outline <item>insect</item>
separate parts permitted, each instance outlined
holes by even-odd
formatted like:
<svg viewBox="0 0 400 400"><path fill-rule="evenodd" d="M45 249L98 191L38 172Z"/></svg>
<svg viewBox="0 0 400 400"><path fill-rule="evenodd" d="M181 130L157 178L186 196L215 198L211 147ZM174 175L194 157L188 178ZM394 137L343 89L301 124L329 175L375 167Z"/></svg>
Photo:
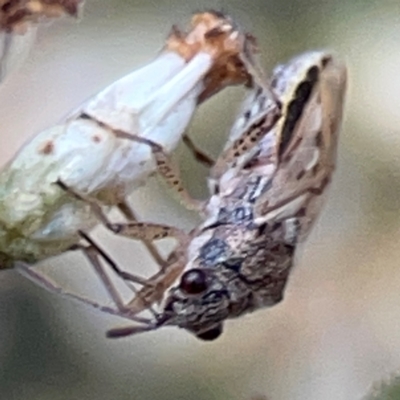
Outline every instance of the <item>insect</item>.
<svg viewBox="0 0 400 400"><path fill-rule="evenodd" d="M121 270L100 248L96 249L124 280L143 284L142 289L125 305L106 277L105 283L118 308L105 307L83 300L102 310L141 323L131 326L109 330L108 336L116 338L169 326L184 328L202 340L214 340L222 333L224 321L280 302L292 268L297 245L306 238L319 213L335 167L338 132L341 123L346 84L346 67L333 55L322 50L303 54L274 69L271 84L275 97L258 87L252 91L233 127L226 146L210 173L210 197L203 207L204 221L188 234L174 227L154 224L111 224L102 216L108 227L122 235L138 239L154 240L166 237L175 237L179 243L168 259L168 265L146 281ZM142 318L137 315L146 310L152 310L153 318ZM82 235L95 247L95 243L86 235ZM159 312L152 309L159 302Z"/></svg>
<svg viewBox="0 0 400 400"><path fill-rule="evenodd" d="M4 79L9 72L16 67L23 61L35 39L36 33L36 27L39 22L44 19L46 20L60 17L65 15L76 17L83 0L0 0L0 83Z"/></svg>
<svg viewBox="0 0 400 400"><path fill-rule="evenodd" d="M254 49L252 38L239 30L229 18L214 12L195 14L192 20L192 29L187 34L174 28L167 41L165 48L153 62L113 83L78 109L62 123L35 136L0 173L0 268L14 267L15 260L31 264L66 251L80 241L79 230L90 230L98 223L89 206L67 194L57 182L98 201L105 207L117 206L127 218L134 220L135 216L126 201L126 196L146 179L156 168L155 158L150 147L140 141L149 140L158 145L157 150L163 154L172 152L176 147L198 104L229 84L250 84L253 78L248 71ZM150 242L145 244L159 263L163 262Z"/></svg>

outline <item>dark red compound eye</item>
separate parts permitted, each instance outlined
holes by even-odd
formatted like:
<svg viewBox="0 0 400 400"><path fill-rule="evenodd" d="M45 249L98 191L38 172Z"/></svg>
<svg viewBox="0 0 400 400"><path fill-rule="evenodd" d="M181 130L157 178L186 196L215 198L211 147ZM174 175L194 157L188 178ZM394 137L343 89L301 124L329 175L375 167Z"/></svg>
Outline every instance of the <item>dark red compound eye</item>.
<svg viewBox="0 0 400 400"><path fill-rule="evenodd" d="M199 269L193 269L184 273L181 279L180 285L180 289L185 293L190 295L194 295L199 294L207 290L207 276L205 272Z"/></svg>

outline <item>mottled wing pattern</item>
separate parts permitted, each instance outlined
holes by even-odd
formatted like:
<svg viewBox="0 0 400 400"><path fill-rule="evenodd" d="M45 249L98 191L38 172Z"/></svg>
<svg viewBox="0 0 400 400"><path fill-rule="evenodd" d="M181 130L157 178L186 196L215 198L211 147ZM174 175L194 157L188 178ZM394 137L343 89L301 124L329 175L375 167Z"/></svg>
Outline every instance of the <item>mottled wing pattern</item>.
<svg viewBox="0 0 400 400"><path fill-rule="evenodd" d="M283 115L277 126L279 137L276 150L279 156L277 168L268 188L264 195L258 200L257 213L264 221L285 220L290 226L292 241L296 242L305 239L323 204L324 195L329 184L335 166L338 132L342 116L343 101L346 84L345 80L344 67L331 57L321 58L320 65L315 64L308 69L303 80L292 94L291 100L287 102Z"/></svg>

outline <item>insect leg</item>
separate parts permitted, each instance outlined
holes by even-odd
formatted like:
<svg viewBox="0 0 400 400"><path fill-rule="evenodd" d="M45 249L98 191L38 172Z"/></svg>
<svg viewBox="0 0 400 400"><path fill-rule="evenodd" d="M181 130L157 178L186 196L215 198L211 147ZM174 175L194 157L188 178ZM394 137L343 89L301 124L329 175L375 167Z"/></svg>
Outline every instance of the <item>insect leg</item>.
<svg viewBox="0 0 400 400"><path fill-rule="evenodd" d="M158 240L165 238L174 238L178 240L178 242L186 242L187 234L179 229L171 226L153 223L135 222L130 222L126 223L107 223L106 227L116 234L122 236L127 237L132 239L141 240L151 241Z"/></svg>
<svg viewBox="0 0 400 400"><path fill-rule="evenodd" d="M171 260L171 262L164 270L159 272L147 279L142 278L125 271L121 270L115 262L93 240L90 236L83 232L79 233L91 246L82 248L102 280L107 290L121 312L127 312L131 315L135 315L140 312L146 310L152 311L153 315L157 315L155 311L151 308L154 303L161 301L164 293L168 288L177 278L185 265L178 260ZM136 283L144 287L139 291L133 290L137 293L129 303L125 305L120 298L118 293L99 262L98 256L101 256L112 269L119 276L125 281Z"/></svg>
<svg viewBox="0 0 400 400"><path fill-rule="evenodd" d="M171 159L165 152L162 146L148 139L143 138L139 136L121 131L113 131L118 137L132 140L149 146L157 165L157 170L168 185L170 187L179 195L182 202L188 209L201 210L203 206L203 202L192 198L188 191L186 189L181 178L179 169Z"/></svg>
<svg viewBox="0 0 400 400"><path fill-rule="evenodd" d="M115 234L138 240L150 242L168 237L177 239L181 243L185 243L188 239L188 235L183 231L175 227L154 223L137 222L117 223L110 222L99 203L95 200L82 196L71 189L59 180L57 183L63 189L78 199L87 203L91 208L93 213L106 228L110 230Z"/></svg>
<svg viewBox="0 0 400 400"><path fill-rule="evenodd" d="M120 223L113 223L109 221L101 206L97 201L77 193L62 182L59 179L56 183L64 190L79 200L86 202L90 206L93 213L104 226L115 234L139 240L145 243L151 243L152 241L168 237L174 237L179 241L186 240L187 234L179 229L165 225L157 224L136 222ZM124 205L123 208L123 213L127 212L130 217L134 216L131 210ZM158 257L162 259L162 263L158 263L161 271L165 269L166 263L159 255Z"/></svg>
<svg viewBox="0 0 400 400"><path fill-rule="evenodd" d="M178 251L174 251L165 264L155 275L143 281L138 281L136 275L133 280L128 274L120 271L108 261L104 255L99 252L116 273L124 280L131 281L143 285L143 289L137 293L137 295L128 306L131 312L137 313L148 307L152 304L161 300L162 296L165 291L179 275L184 267L184 262L182 262ZM189 239L189 235L177 228L159 224L145 223L136 223L135 222L122 224L114 223L108 223L106 226L116 234L135 239L151 241L169 237L177 239L179 244L179 248L184 248ZM94 248L95 244L85 233L80 233Z"/></svg>
<svg viewBox="0 0 400 400"><path fill-rule="evenodd" d="M173 281L178 277L184 266L178 255L176 260L176 252L172 252L173 256L168 260L166 265L162 266L158 272L147 280L120 270L117 266L86 233L80 231L80 234L91 246L123 280L143 285L143 289L139 291L135 297L124 309L126 311L128 306L130 314L135 314L145 309L149 309L151 305L161 300L163 294ZM180 246L184 248L189 239L189 235L177 228L165 225L150 223L133 222L123 223L114 223L110 222L97 202L90 199L86 199L77 194L72 191L72 194L82 201L87 201L92 208L93 212L104 225L107 228L116 234L133 239L150 242L168 237L177 239ZM104 277L98 262L94 262L92 250L90 252L83 246L78 245L73 248L83 250L92 263L110 294L110 295L117 304L121 305L115 292L108 281L108 277ZM57 182L63 186L71 192L62 182Z"/></svg>
<svg viewBox="0 0 400 400"><path fill-rule="evenodd" d="M222 170L226 169L226 165L236 165L241 157L252 154L252 150L256 150L256 148L259 143L272 128L280 116L280 106L276 106L267 113L257 120L240 134L240 136L231 143L222 153L219 157L214 168L217 170ZM247 162L246 156L242 162L245 163Z"/></svg>
<svg viewBox="0 0 400 400"><path fill-rule="evenodd" d="M123 312L126 311L124 303L113 283L107 274L104 268L99 259L100 256L106 260L107 264L109 264L116 273L124 279L129 277L129 281L133 281L136 283L142 283L142 279L133 275L125 273L119 269L109 256L104 253L98 246L91 243L90 246L81 246L74 248L81 250L87 258L92 266L94 267L95 271L100 278L103 283L106 290L117 307L117 308Z"/></svg>
<svg viewBox="0 0 400 400"><path fill-rule="evenodd" d="M124 317L146 325L151 324L151 320L147 318L139 317L133 315L131 316L121 312L121 310L106 306L100 304L87 298L65 290L44 274L38 271L30 266L20 262L15 264L15 270L30 281L52 293L67 297L101 311L109 314Z"/></svg>
<svg viewBox="0 0 400 400"><path fill-rule="evenodd" d="M78 245L73 248L73 250L81 250L87 258L102 282L107 292L119 311L121 315L136 315L139 311L148 310L155 316L157 316L156 311L152 309L152 304L146 303L144 307L140 310L132 313L131 307L125 304L121 297L100 261L100 256L107 264L127 285L136 295L135 299L140 293L130 282L141 285L145 287L151 285L146 279L120 269L119 267L105 251L84 232L80 231L80 235L91 245L88 246Z"/></svg>
<svg viewBox="0 0 400 400"><path fill-rule="evenodd" d="M87 298L65 290L48 277L28 265L21 263L17 263L14 269L23 276L32 282L48 291L84 304L104 313L125 318L138 323L139 325L120 328L114 328L107 332L107 337L113 338L117 338L148 331L153 330L157 327L152 319L137 316L127 311L126 307L124 312L118 308L114 308L100 304Z"/></svg>
<svg viewBox="0 0 400 400"><path fill-rule="evenodd" d="M167 264L163 257L159 253L157 248L151 241L143 240L143 243L152 257L160 267L161 269L165 268L166 264ZM134 222L138 222L138 219L132 209L129 205L125 200L121 200L117 205L117 207L121 212L129 221Z"/></svg>
<svg viewBox="0 0 400 400"><path fill-rule="evenodd" d="M182 138L184 143L190 151L195 159L200 163L210 168L215 164L215 160L214 160L197 147L192 140L186 133Z"/></svg>

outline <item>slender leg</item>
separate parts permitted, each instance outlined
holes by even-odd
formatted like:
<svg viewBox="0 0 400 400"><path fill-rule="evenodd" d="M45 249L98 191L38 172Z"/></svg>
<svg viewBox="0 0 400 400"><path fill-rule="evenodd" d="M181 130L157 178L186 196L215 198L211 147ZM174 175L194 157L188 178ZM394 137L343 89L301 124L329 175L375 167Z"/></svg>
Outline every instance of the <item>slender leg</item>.
<svg viewBox="0 0 400 400"><path fill-rule="evenodd" d="M158 251L157 247L151 242L146 240L142 240L143 244L144 244L148 251L159 266L162 271L166 267L167 263L163 258ZM138 222L138 218L136 216L134 212L131 208L125 201L121 201L116 205L121 212L129 221L134 222Z"/></svg>
<svg viewBox="0 0 400 400"><path fill-rule="evenodd" d="M153 322L149 319L135 316L125 312L119 308L115 309L111 307L105 306L91 300L82 296L77 295L64 289L58 285L48 277L28 265L18 262L20 263L16 263L15 270L20 273L20 274L34 283L52 293L67 297L90 306L102 312L126 318L147 325Z"/></svg>
<svg viewBox="0 0 400 400"><path fill-rule="evenodd" d="M133 223L108 223L107 225L108 229L112 230L116 234L133 239L150 241L155 240L166 238L174 238L181 242L186 242L188 237L186 233L177 228L170 226L152 223L131 222Z"/></svg>
<svg viewBox="0 0 400 400"><path fill-rule="evenodd" d="M165 272L156 274L148 279L146 283L147 283L127 305L131 313L135 315L157 303L161 302L165 293L168 289L177 279L181 274L185 266L184 261L180 259L170 265L169 265Z"/></svg>
<svg viewBox="0 0 400 400"><path fill-rule="evenodd" d="M144 279L121 270L101 248L84 232L79 233L90 244L89 251L87 247L78 245L74 246L74 250L82 250L89 259L116 305L126 313L129 308L129 314L133 315L145 309L151 310L151 305L161 300L165 291L179 275L183 269L184 265L179 254L175 260L174 257L157 273L148 279ZM189 235L177 228L169 226L158 224L134 222L124 223L111 223L97 202L90 199L86 199L74 192L61 182L57 182L61 187L77 198L88 203L92 208L93 212L102 223L115 234L138 240L151 242L160 239L169 237L177 239L180 247L184 248L189 239ZM143 289L139 291L135 297L127 306L123 305L122 301L102 267L97 258L99 254L119 276L124 280L143 285Z"/></svg>
<svg viewBox="0 0 400 400"><path fill-rule="evenodd" d="M170 261L153 276L148 279L143 279L120 270L117 266L86 233L80 232L81 236L90 243L91 247L96 249L97 254L100 254L110 266L123 280L138 283L144 286L143 290L139 292L133 301L129 305L130 312L139 312L161 299L162 295L166 289L177 277L183 268L180 259ZM86 199L74 192L60 181L59 183L62 187L72 195L83 201L85 201L92 207L92 211L103 224L115 234L138 240L150 242L169 237L177 239L180 247L184 248L189 239L189 235L177 228L165 225L149 223L132 222L126 223L111 223L97 202L90 199ZM98 262L93 261L93 253L87 251L84 246L77 245L73 248L83 250L92 263L110 294L116 304L121 304L116 294L110 286L107 278L102 276L102 272L99 269Z"/></svg>
<svg viewBox="0 0 400 400"><path fill-rule="evenodd" d="M126 311L126 308L123 301L113 283L105 271L99 259L98 248L91 246L88 247L82 246L80 248L91 264L103 283L106 290L117 307L117 308L123 312Z"/></svg>
<svg viewBox="0 0 400 400"><path fill-rule="evenodd" d="M184 136L183 134L183 141L184 143L191 152L195 159L200 163L210 168L214 165L215 161L197 147L189 136L185 134Z"/></svg>
<svg viewBox="0 0 400 400"><path fill-rule="evenodd" d="M152 241L168 237L176 238L179 242L184 242L188 239L188 235L183 231L174 227L160 224L139 222L115 223L110 222L108 218L97 201L83 196L75 192L61 181L57 181L57 184L64 190L78 199L87 203L91 208L93 213L106 228L116 234L138 240L151 242Z"/></svg>
<svg viewBox="0 0 400 400"><path fill-rule="evenodd" d="M184 267L184 263L179 259L167 266L164 271L160 271L148 279L144 279L124 271L120 269L117 265L93 240L90 236L83 232L80 232L81 236L91 245L88 248L84 247L82 249L88 257L113 300L121 311L127 312L131 315L135 315L145 310L151 311L155 317L158 314L152 309L152 305L160 301L164 294L171 284L175 281L182 271ZM126 305L121 300L118 293L102 267L98 260L98 256L101 256L114 271L119 276L126 281L130 281L144 286L140 291L136 292L136 296Z"/></svg>
<svg viewBox="0 0 400 400"><path fill-rule="evenodd" d="M118 266L104 250L85 233L80 231L80 235L91 245L85 246L80 245L74 246L73 250L81 250L86 256L98 275L110 297L120 312L124 314L134 315L142 311L147 310L151 312L157 318L157 313L153 310L152 305L155 302L146 302L142 301L143 307L139 310L135 310L130 306L130 302L127 306L120 296L118 291L109 277L98 257L102 257L104 260L118 276L122 278L127 285L133 290L136 295L134 298L141 297L140 292L133 286L129 285L129 281L147 287L154 292L155 288L150 281L146 279L122 270Z"/></svg>
<svg viewBox="0 0 400 400"><path fill-rule="evenodd" d="M168 185L170 187L179 195L182 202L189 209L198 210L202 210L203 206L203 202L192 198L188 191L186 189L181 178L179 169L173 162L160 145L152 141L139 136L120 131L113 131L118 137L136 141L136 142L148 145L151 149L152 153L157 165L157 170Z"/></svg>
<svg viewBox="0 0 400 400"><path fill-rule="evenodd" d="M109 220L98 201L90 197L81 195L76 192L63 183L60 179L55 183L59 186L65 191L71 195L79 200L86 202L91 208L93 213L104 226L114 232L113 225ZM157 249L150 240L143 239L142 241L144 245L145 245L149 252L161 269L165 268L166 262L159 253ZM129 220L133 221L134 224L137 219L133 211L126 202L120 201L117 206L125 217Z"/></svg>
<svg viewBox="0 0 400 400"><path fill-rule="evenodd" d="M109 224L109 221L102 208L99 202L96 200L87 196L82 195L73 190L62 181L59 179L54 183L57 185L64 191L73 197L88 204L98 220L104 225Z"/></svg>
<svg viewBox="0 0 400 400"><path fill-rule="evenodd" d="M256 121L246 129L243 132L237 139L233 141L229 147L223 151L216 162L214 169L218 170L222 170L226 169L226 165L236 164L239 158L244 155L249 153L272 128L280 116L280 108L276 107L268 112L262 113Z"/></svg>
<svg viewBox="0 0 400 400"><path fill-rule="evenodd" d="M90 246L77 245L71 250L79 250L83 251L91 263L94 265L96 272L98 272L101 279L104 283L111 296L116 298L115 303L122 304L117 297L120 295L115 296L110 293L113 289L109 290L108 289L108 283L105 282L108 280L108 276L103 277L103 270L102 266L98 266L99 263L98 256L102 257L104 260L117 275L125 281L135 283L143 286L147 286L147 279L138 276L122 270L119 267L105 251L87 234L82 231L79 231L80 236L88 242ZM137 294L137 289L133 288L131 289Z"/></svg>
<svg viewBox="0 0 400 400"><path fill-rule="evenodd" d="M119 338L135 334L150 331L158 328L154 320L147 318L139 317L130 313L128 309L123 310L103 305L84 297L65 290L45 275L37 271L30 266L22 263L17 263L14 269L23 276L32 282L48 291L68 298L91 307L104 313L124 318L139 323L140 325L112 329L107 332L107 337L112 338Z"/></svg>

